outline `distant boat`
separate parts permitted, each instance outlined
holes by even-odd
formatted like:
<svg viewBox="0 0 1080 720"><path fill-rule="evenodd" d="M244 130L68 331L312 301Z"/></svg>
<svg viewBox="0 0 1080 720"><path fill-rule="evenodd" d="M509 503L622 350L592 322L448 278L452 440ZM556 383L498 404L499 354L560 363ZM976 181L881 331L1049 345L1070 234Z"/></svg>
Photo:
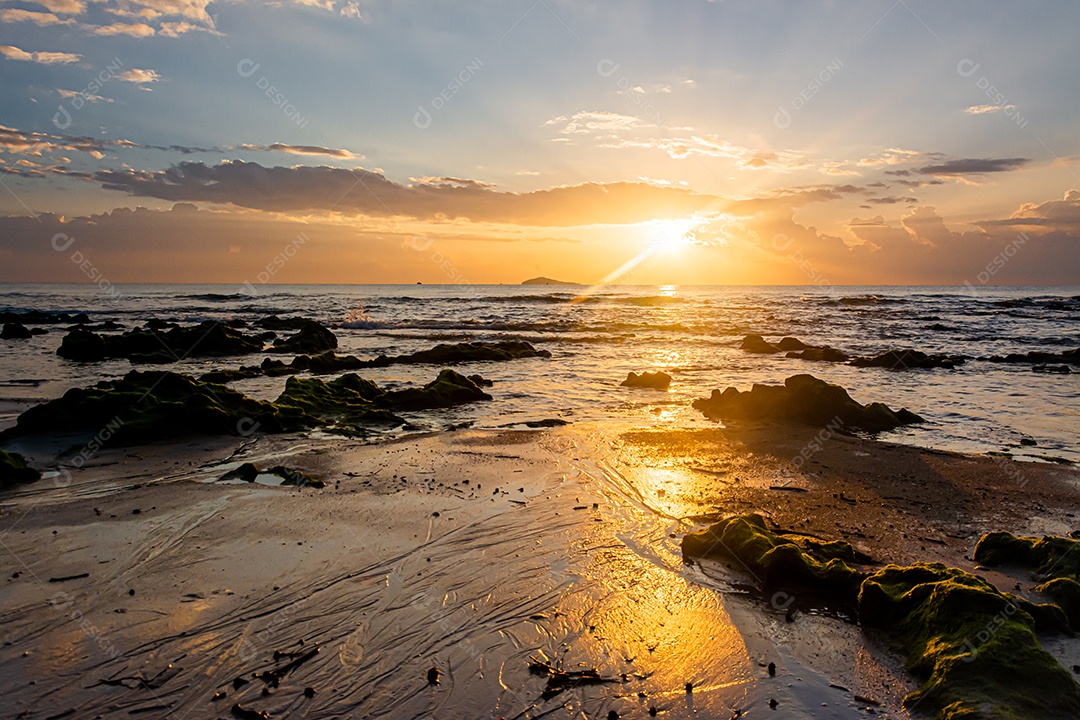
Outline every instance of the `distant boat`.
<svg viewBox="0 0 1080 720"><path fill-rule="evenodd" d="M579 285L579 283L562 281L542 276L526 280L521 283L523 285Z"/></svg>
<svg viewBox="0 0 1080 720"><path fill-rule="evenodd" d="M423 283L421 281L417 281L416 284L417 285L422 285Z"/></svg>

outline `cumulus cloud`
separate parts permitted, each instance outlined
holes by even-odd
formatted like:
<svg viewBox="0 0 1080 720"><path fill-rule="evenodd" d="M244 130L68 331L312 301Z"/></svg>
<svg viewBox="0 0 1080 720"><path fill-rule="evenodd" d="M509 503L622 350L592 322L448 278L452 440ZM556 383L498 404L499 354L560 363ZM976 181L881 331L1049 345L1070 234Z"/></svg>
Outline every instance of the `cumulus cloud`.
<svg viewBox="0 0 1080 720"><path fill-rule="evenodd" d="M29 52L14 46L0 46L0 55L13 60L32 62L48 65L55 64L72 64L81 60L82 56L74 53L37 51Z"/></svg>
<svg viewBox="0 0 1080 720"><path fill-rule="evenodd" d="M11 8L0 9L0 22L9 23L31 22L39 26L58 25L69 25L75 22L71 19L62 19L53 13L50 13Z"/></svg>
<svg viewBox="0 0 1080 720"><path fill-rule="evenodd" d="M137 38L142 37L152 37L156 32L154 28L144 23L115 23L110 25L98 26L88 26L94 34L106 36L124 35Z"/></svg>
<svg viewBox="0 0 1080 720"><path fill-rule="evenodd" d="M133 68L119 73L115 77L121 81L139 84L144 84L156 82L162 79L160 75L154 70Z"/></svg>

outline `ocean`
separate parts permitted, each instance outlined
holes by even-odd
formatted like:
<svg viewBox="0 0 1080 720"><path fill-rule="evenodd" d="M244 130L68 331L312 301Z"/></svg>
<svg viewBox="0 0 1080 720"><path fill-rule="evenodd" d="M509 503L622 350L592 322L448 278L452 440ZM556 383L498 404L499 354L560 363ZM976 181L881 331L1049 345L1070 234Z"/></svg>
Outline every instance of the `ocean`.
<svg viewBox="0 0 1080 720"><path fill-rule="evenodd" d="M405 414L415 428L432 431L464 423L483 429L552 418L640 427L713 427L689 403L717 388L779 382L804 372L846 387L856 400L909 408L928 422L879 435L879 439L953 451L1010 454L1019 459L1080 461L1080 374L1035 374L1030 364L1004 364L972 359L956 369L892 370L751 354L740 349L741 338L753 332L773 341L787 335L864 357L899 348L980 357L1036 350L1054 352L1080 347L1080 288L898 287L741 287L609 286L597 289L574 286L442 285L144 285L0 284L0 309L87 313L95 324L110 319L132 328L153 317L192 324L207 319L254 319L269 314L310 317L331 326L339 339L339 353L366 357L407 353L450 341L520 339L552 352L552 358L466 365L458 370L492 379L494 401L447 410ZM127 360L82 364L56 357L64 326L46 326L50 332L25 341L0 341L0 427L9 427L24 408L102 379L122 376L133 367ZM438 371L432 366L393 366L361 373L384 387L428 382ZM674 376L668 393L618 387L629 371L662 370ZM260 361L252 357L179 361L172 369L193 374ZM261 378L238 381L232 386L254 397L274 400L286 378Z"/></svg>

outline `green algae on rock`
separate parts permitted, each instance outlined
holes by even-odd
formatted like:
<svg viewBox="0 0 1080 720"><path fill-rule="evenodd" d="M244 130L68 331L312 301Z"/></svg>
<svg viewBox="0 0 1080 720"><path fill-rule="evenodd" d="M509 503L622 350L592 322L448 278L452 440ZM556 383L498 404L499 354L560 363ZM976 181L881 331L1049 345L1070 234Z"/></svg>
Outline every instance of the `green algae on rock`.
<svg viewBox="0 0 1080 720"><path fill-rule="evenodd" d="M17 453L0 450L0 488L10 487L14 485L33 481L40 478L40 473L29 465L23 456Z"/></svg>
<svg viewBox="0 0 1080 720"><path fill-rule="evenodd" d="M330 424L331 418L337 418L347 424L370 423L401 425L405 421L374 403L387 394L376 385L354 374L347 374L327 383L317 378L289 378L283 391L273 404L278 407L290 409L320 419L320 424Z"/></svg>
<svg viewBox="0 0 1080 720"><path fill-rule="evenodd" d="M695 400L692 405L710 419L750 420L800 424L823 427L838 423L842 428L859 429L874 432L889 430L907 424L923 422L921 417L905 409L894 411L882 403L861 404L851 398L843 387L828 383L806 373L787 378L782 386L754 384L749 392L741 392L732 386L722 392L714 390L711 397Z"/></svg>
<svg viewBox="0 0 1080 720"><path fill-rule="evenodd" d="M682 539L683 558L718 555L735 559L768 591L781 588L810 595L844 611L853 608L861 625L878 630L905 658L908 671L924 683L903 702L943 720L1080 717L1080 685L1039 645L1036 632L1068 632L1066 613L1057 605L1037 605L1000 591L981 577L937 563L918 563L905 567L890 565L872 573L860 572L849 565L863 561L847 543L828 543L770 530L760 515L733 516Z"/></svg>
<svg viewBox="0 0 1080 720"><path fill-rule="evenodd" d="M90 362L113 358L126 358L133 362L152 363L169 363L189 357L215 357L250 354L263 350L263 341L258 337L248 336L219 322L205 321L194 327L170 327L164 330L150 329L137 329L117 335L101 335L79 327L74 328L65 336L56 352L61 357L72 360Z"/></svg>
<svg viewBox="0 0 1080 720"><path fill-rule="evenodd" d="M338 342L334 333L316 321L308 320L302 323L298 332L290 337L274 341L272 351L310 354L319 353L336 349Z"/></svg>
<svg viewBox="0 0 1080 720"><path fill-rule="evenodd" d="M1042 538L1015 536L1007 532L993 532L983 536L975 546L973 557L976 561L990 566L1013 565L1028 568L1039 574L1060 578L1080 579L1080 542L1068 538L1048 536Z"/></svg>
<svg viewBox="0 0 1080 720"><path fill-rule="evenodd" d="M395 409L418 410L443 408L478 401L490 401L493 397L481 390L480 385L484 382L483 378L474 379L462 375L451 369L443 369L435 380L421 388L411 388L386 393L379 402Z"/></svg>
<svg viewBox="0 0 1080 720"><path fill-rule="evenodd" d="M713 555L727 556L734 559L758 581L766 592L777 590L805 590L817 595L824 593L829 604L851 610L855 607L860 584L866 575L852 568L848 563L869 563L871 559L858 552L849 544L843 541L823 542L804 536L777 533L768 529L763 516L752 514L729 517L701 531L687 534L682 538L681 547L684 559Z"/></svg>
<svg viewBox="0 0 1080 720"><path fill-rule="evenodd" d="M201 382L185 375L164 371L132 371L116 382L103 381L92 387L71 389L60 398L30 408L20 415L15 426L1 435L19 435L89 430L98 433L100 444L133 444L194 434L243 435L255 430L272 433L304 429L319 424L315 419L294 409L252 399L224 386Z"/></svg>
<svg viewBox="0 0 1080 720"><path fill-rule="evenodd" d="M880 629L905 657L907 670L924 683L904 700L905 706L918 708L943 720L978 718L1005 720L1080 716L1080 685L1038 644L1036 619L1027 611L1033 606L1001 591L975 575L937 563L918 563L905 567L890 565L865 580L859 595L859 619L864 626Z"/></svg>

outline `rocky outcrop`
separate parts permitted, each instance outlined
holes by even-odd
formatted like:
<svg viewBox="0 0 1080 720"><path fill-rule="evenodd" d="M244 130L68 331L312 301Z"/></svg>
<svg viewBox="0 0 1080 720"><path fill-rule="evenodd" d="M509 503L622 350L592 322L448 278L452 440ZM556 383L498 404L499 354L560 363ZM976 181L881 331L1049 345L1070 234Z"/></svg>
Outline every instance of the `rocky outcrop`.
<svg viewBox="0 0 1080 720"><path fill-rule="evenodd" d="M922 369L930 369L937 368L952 369L965 362L965 358L957 355L934 354L930 355L917 350L909 349L899 349L889 351L873 357L859 357L851 359L850 364L856 367L873 367L897 370Z"/></svg>
<svg viewBox="0 0 1080 720"><path fill-rule="evenodd" d="M263 349L262 339L248 336L217 321L205 321L196 326L190 327L170 326L166 329L137 329L117 335L100 335L80 327L72 329L63 339L57 351L58 355L67 359L86 362L120 357L139 363L168 363L191 357L217 357L255 353Z"/></svg>
<svg viewBox="0 0 1080 720"><path fill-rule="evenodd" d="M711 397L694 401L693 407L714 420L746 420L801 424L822 427L838 423L844 428L865 430L874 432L888 430L907 424L921 422L923 418L905 409L894 411L881 403L861 404L852 399L844 388L826 382L810 375L803 374L786 378L784 386L754 384L750 391L742 392L732 386L722 392L714 390Z"/></svg>
<svg viewBox="0 0 1080 720"><path fill-rule="evenodd" d="M0 339L31 339L32 333L24 325L17 323L5 323L0 331Z"/></svg>
<svg viewBox="0 0 1080 720"><path fill-rule="evenodd" d="M315 354L333 350L337 348L338 342L334 333L324 326L317 322L308 320L303 323L298 332L287 338L274 340L272 352L306 354Z"/></svg>
<svg viewBox="0 0 1080 720"><path fill-rule="evenodd" d="M759 354L773 354L781 352L781 349L777 346L769 343L764 340L761 335L751 334L744 337L740 345L741 349L748 352Z"/></svg>
<svg viewBox="0 0 1080 720"><path fill-rule="evenodd" d="M883 635L906 659L905 669L922 684L904 699L904 704L945 720L964 718L1007 718L1080 717L1080 687L1051 654L1042 649L1036 633L1070 633L1068 614L1059 604L1038 604L998 590L981 577L938 563L916 563L906 566L888 565L881 569L864 568L870 560L842 541L828 542L771 529L760 514L729 517L701 531L686 535L681 542L685 562L711 556L735 560L766 593L782 590L790 596L809 597L818 605L856 617L860 625ZM1044 596L1067 604L1080 597L1080 586L1073 588L1070 580L1045 588ZM1041 564L1045 559L1040 554L1029 562ZM979 545L996 546L996 539L987 544L987 535ZM1026 559L1026 549L1015 548Z"/></svg>
<svg viewBox="0 0 1080 720"><path fill-rule="evenodd" d="M17 453L0 450L0 489L24 483L31 482L40 478L40 473L29 465L23 456Z"/></svg>
<svg viewBox="0 0 1080 720"><path fill-rule="evenodd" d="M644 372L640 374L633 372L629 372L627 377L620 385L625 387L651 389L665 391L669 388L672 378L666 373L658 371L659 372Z"/></svg>
<svg viewBox="0 0 1080 720"><path fill-rule="evenodd" d="M1080 365L1080 347L1058 353L1035 351L1024 353L1013 353L1003 356L993 356L986 358L987 361L996 363L1037 364L1067 363L1073 365Z"/></svg>

